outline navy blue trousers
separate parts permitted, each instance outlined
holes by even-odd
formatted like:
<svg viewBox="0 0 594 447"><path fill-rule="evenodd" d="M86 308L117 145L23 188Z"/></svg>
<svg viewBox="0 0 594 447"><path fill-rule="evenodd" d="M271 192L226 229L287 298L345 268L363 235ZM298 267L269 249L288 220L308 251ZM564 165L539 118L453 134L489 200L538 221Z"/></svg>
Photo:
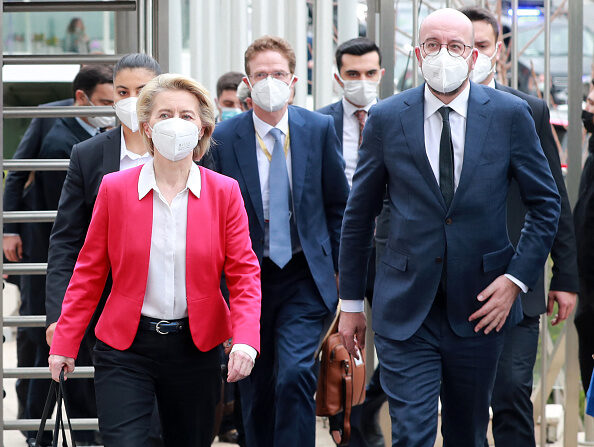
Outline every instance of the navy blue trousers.
<svg viewBox="0 0 594 447"><path fill-rule="evenodd" d="M410 338L404 341L391 340L376 333L375 340L380 366L380 378L382 386L387 395L392 423L392 447L433 447L436 438L438 415L438 399L441 393L442 410L441 417L444 447L483 447L489 420L489 405L494 382L497 362L503 347L503 334L492 334L465 338L457 336L451 329L442 300L437 299L419 330Z"/></svg>
<svg viewBox="0 0 594 447"><path fill-rule="evenodd" d="M319 293L310 272L303 254L297 254L282 270L265 258L262 264L261 353L250 376L239 382L245 433L247 447L315 447L315 406L314 395L317 385L317 373L314 355L330 314Z"/></svg>

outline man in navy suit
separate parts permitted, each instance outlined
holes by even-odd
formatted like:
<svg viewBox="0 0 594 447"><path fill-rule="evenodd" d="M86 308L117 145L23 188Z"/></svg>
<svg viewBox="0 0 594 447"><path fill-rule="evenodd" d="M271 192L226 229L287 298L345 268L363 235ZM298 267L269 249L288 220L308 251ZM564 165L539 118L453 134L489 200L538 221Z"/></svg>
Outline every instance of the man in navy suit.
<svg viewBox="0 0 594 447"><path fill-rule="evenodd" d="M556 236L551 251L553 266L548 300L545 299L544 271L532 291L521 295L524 317L517 326L506 331L504 348L498 366L491 404L493 412L493 434L496 446L514 447L535 447L533 408L531 400L534 366L538 347L540 314L547 312L552 315L555 302L558 302L558 311L552 322L553 326L567 318L575 306L579 285L575 237L571 209L562 172L558 150L552 133L548 108L545 102L538 98L500 84L494 80L496 62L499 54L499 32L497 20L490 11L479 7L470 7L460 10L473 22L475 45L479 54L471 79L476 82L513 94L525 100L530 107L542 148L546 157L561 198L561 212ZM519 240L526 210L522 201L517 184L514 180L510 187L507 203L507 223L511 241L515 246Z"/></svg>
<svg viewBox="0 0 594 447"><path fill-rule="evenodd" d="M394 446L419 447L432 446L436 437L438 398L442 401L441 421L444 444L459 447L482 447L489 420L489 404L498 359L503 347L503 329L515 325L523 318L519 292L535 286L555 236L560 208L558 192L535 131L528 105L517 97L467 81L478 54L473 47L473 30L471 20L455 9L441 9L429 15L420 27L420 45L415 50L426 84L379 102L372 110L366 124L359 159L343 223L340 254L340 293L343 311L339 328L351 353L364 344L365 317L362 308L366 264L370 252L374 218L381 209L383 194L387 185L390 214L388 243L377 271L373 311L373 325L382 385L388 396ZM518 183L528 213L516 250L509 241L506 223L506 204L509 182L513 177Z"/></svg>
<svg viewBox="0 0 594 447"><path fill-rule="evenodd" d="M342 152L345 163L345 173L350 186L358 159L358 152L367 115L371 107L377 103L378 87L385 70L381 66L381 53L379 47L370 39L359 37L341 43L336 49L335 58L338 73L333 74L344 93L343 98L318 110L318 112L333 117L336 132L342 144ZM366 398L362 405L354 408L351 417L351 439L349 443L350 447L363 447L384 446L384 440L379 423L379 410L387 398L379 382L379 366L375 371L366 388ZM376 262L375 246L370 258L368 268L367 286L365 295L371 306ZM340 428L341 414L334 419L330 417L330 431ZM377 255L382 255L385 244L377 243Z"/></svg>
<svg viewBox="0 0 594 447"><path fill-rule="evenodd" d="M294 52L286 41L277 37L264 36L251 43L245 54L246 83L250 86L254 109L218 124L213 135L214 142L213 155L218 171L239 181L248 216L252 246L261 264L262 274L261 354L250 377L240 382L240 387L247 447L295 446L304 447L315 445L315 406L316 374L314 370L314 355L329 316L335 311L338 297L336 279L340 230L348 189L339 142L330 117L287 104L294 84L295 58Z"/></svg>

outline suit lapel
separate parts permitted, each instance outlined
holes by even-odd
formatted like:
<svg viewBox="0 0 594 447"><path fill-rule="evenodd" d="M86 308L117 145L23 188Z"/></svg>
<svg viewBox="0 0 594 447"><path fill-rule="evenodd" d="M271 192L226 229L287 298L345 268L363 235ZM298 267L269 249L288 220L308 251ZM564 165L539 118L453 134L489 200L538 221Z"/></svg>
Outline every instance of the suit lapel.
<svg viewBox="0 0 594 447"><path fill-rule="evenodd" d="M289 107L289 123L290 143L292 178L292 193L294 204L294 209L298 209L302 195L308 156L310 145L303 139L306 134L304 127L305 122L296 108Z"/></svg>
<svg viewBox="0 0 594 447"><path fill-rule="evenodd" d="M63 121L66 126L72 133L79 142L84 141L92 137L79 123L75 118L64 118Z"/></svg>
<svg viewBox="0 0 594 447"><path fill-rule="evenodd" d="M238 138L234 140L233 147L236 157L239 166L251 200L261 227L264 228L264 221L259 172L256 153L255 133L252 114L254 112L251 111L243 117L238 125L236 130Z"/></svg>
<svg viewBox="0 0 594 447"><path fill-rule="evenodd" d="M341 148L343 141L343 119L344 111L342 103L342 99L341 101L337 102L335 107L333 109L333 116L335 124L336 133L341 143Z"/></svg>
<svg viewBox="0 0 594 447"><path fill-rule="evenodd" d="M468 104L463 164L458 187L454 196L451 206L455 206L458 193L468 187L474 174L476 165L480 159L484 146L485 137L490 123L489 116L491 116L491 107L489 97L481 88L475 84L471 83Z"/></svg>
<svg viewBox="0 0 594 447"><path fill-rule="evenodd" d="M103 175L113 172L119 171L120 165L121 143L121 126L119 126L109 131L105 134L106 138L103 144Z"/></svg>
<svg viewBox="0 0 594 447"><path fill-rule="evenodd" d="M424 84L416 88L412 96L404 101L407 106L400 115L402 126L410 153L423 177L443 208L445 209L445 202L427 156L424 140Z"/></svg>
<svg viewBox="0 0 594 447"><path fill-rule="evenodd" d="M211 257L213 236L212 235L212 228L216 221L212 216L213 208L208 199L210 193L207 176L205 176L203 167L200 167L201 185L201 198L197 198L192 192L188 191L187 216L186 245L186 279L187 295L190 296L204 284L204 277L203 273L209 270L194 264L197 259L205 259L200 256L196 256L197 253L208 253ZM201 221L200 225L194 224Z"/></svg>
<svg viewBox="0 0 594 447"><path fill-rule="evenodd" d="M138 284L140 284L143 291L146 291L146 281L148 274L152 233L153 215L153 190L149 191L143 198L139 200L138 189L138 181L142 167L132 168L137 170L137 175L132 176L133 180L128 184L127 193L129 209L125 212L134 217L134 225L127 225L128 240L132 244L139 244L138 251L138 266L141 270L140 271Z"/></svg>

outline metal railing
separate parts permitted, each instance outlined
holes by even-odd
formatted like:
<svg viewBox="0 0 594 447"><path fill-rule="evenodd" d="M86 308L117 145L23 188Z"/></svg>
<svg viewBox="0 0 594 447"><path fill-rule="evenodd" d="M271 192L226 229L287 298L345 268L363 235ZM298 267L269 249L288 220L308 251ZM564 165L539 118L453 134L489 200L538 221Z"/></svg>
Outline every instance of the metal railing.
<svg viewBox="0 0 594 447"><path fill-rule="evenodd" d="M0 27L2 27L2 13L76 11L136 11L138 34L137 51L145 52L155 56L155 22L153 18L157 0L109 0L51 1L3 2L3 10L0 10ZM3 96L0 94L0 109L4 118L52 118L69 117L112 116L116 113L112 107L84 107L79 106L61 107L3 107ZM17 55L8 55L0 54L1 65L90 64L114 64L122 55L69 54ZM63 171L68 169L69 159L22 159L4 160L2 148L0 152L0 161L5 171ZM0 216L0 228L5 223L30 223L53 222L57 213L54 209L49 211L5 211ZM13 368L4 367L1 343L0 345L0 382L5 378L40 379L51 377L48 368L21 367ZM0 301L0 329L7 327L45 327L45 315L3 316L3 301ZM39 427L40 419L26 419L4 420L4 407L0 404L0 447L4 446L4 430L34 430ZM45 275L47 268L47 263L20 263L1 264L2 273L18 275ZM89 418L72 419L72 428L80 430L98 430L98 419ZM94 367L77 367L75 371L69 374L69 378L92 378L94 374ZM54 420L47 420L46 430L53 430ZM0 88L3 92L3 83L0 71ZM0 120L0 136L2 133L3 120ZM0 196L0 205L3 198L3 184Z"/></svg>

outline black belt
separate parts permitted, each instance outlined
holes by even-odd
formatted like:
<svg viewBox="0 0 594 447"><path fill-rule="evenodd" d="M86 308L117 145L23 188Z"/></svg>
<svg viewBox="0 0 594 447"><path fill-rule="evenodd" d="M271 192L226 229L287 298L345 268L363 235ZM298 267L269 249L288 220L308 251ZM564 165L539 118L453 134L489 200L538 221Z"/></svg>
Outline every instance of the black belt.
<svg viewBox="0 0 594 447"><path fill-rule="evenodd" d="M181 333L185 331L189 328L189 322L187 318L176 320L162 320L149 317L141 316L139 326L140 329L151 332L155 332L162 335Z"/></svg>

